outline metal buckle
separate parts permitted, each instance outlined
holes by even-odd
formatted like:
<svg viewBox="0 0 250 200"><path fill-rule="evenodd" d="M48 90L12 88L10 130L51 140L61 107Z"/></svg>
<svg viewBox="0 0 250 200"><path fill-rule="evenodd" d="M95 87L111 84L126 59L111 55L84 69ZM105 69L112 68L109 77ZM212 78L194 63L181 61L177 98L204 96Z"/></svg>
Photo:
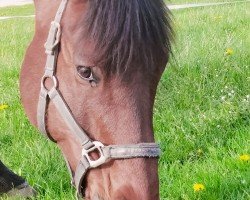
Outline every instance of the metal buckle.
<svg viewBox="0 0 250 200"><path fill-rule="evenodd" d="M60 23L56 22L57 21L53 21L51 22L51 26L52 26L56 27L56 31L55 40L53 45L54 47L60 42L61 36L61 27Z"/></svg>
<svg viewBox="0 0 250 200"><path fill-rule="evenodd" d="M51 36L52 38L51 34L53 34L53 39L53 43L49 43L47 39L46 43L44 45L45 49L45 53L49 55L50 55L54 54L54 50L57 45L59 44L61 37L61 27L59 23L55 21L52 21L51 24L51 26L48 38L48 40Z"/></svg>
<svg viewBox="0 0 250 200"><path fill-rule="evenodd" d="M87 149L82 149L82 156L85 156L88 161L90 165L90 168L95 168L105 163L107 159L104 154L102 149L104 146L101 142L97 141L95 141L93 142L94 146L89 149L85 150ZM94 150L98 150L99 155L100 157L96 160L91 160L90 156L89 155L90 153L96 151Z"/></svg>

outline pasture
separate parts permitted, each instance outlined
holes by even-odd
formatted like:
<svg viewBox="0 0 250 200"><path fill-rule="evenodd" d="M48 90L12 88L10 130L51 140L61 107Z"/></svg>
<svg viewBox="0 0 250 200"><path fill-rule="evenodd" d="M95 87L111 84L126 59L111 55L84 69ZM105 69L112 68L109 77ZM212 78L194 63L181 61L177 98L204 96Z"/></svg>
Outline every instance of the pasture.
<svg viewBox="0 0 250 200"><path fill-rule="evenodd" d="M171 60L159 84L154 111L154 128L157 142L161 143L162 155L159 161L159 168L161 200L191 200L195 199L206 200L245 200L250 199L250 62L250 37L249 32L250 4L246 2L237 4L200 8L180 10L173 12L176 37L174 48L174 56ZM20 68L26 47L32 38L34 22L33 17L23 19L13 19L0 21L0 158L13 170L27 179L35 188L38 192L38 199L45 200L57 199L74 200L75 192L70 185L70 179L63 158L55 144L45 140L37 130L30 125L21 106L18 88L18 81ZM31 15L34 10L32 5L20 7L0 9L0 16L15 15ZM176 0L175 3L189 2L184 0ZM1 196L0 199L8 199Z"/></svg>

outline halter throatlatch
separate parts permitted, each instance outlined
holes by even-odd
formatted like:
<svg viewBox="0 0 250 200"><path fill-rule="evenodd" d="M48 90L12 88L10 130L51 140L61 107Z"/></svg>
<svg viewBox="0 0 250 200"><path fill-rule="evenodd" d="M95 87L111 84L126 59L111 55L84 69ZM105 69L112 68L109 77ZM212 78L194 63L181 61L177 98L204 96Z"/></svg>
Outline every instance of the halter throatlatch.
<svg viewBox="0 0 250 200"><path fill-rule="evenodd" d="M65 10L68 0L62 0L57 12L54 20L51 25L45 46L47 57L45 71L41 81L41 87L38 104L37 113L38 128L47 137L51 138L46 129L46 117L47 107L49 100L52 101L58 111L72 133L78 138L82 145L82 155L76 171L73 173L68 163L67 159L65 159L72 177L72 181L76 188L79 196L82 196L82 182L87 171L92 168L97 168L112 159L126 159L144 157L158 157L160 153L160 149L158 145L154 143L145 143L126 145L112 145L106 146L98 141L92 141L85 132L78 124L58 88L58 80L55 73L57 65L57 59L59 51L59 46L61 38L61 28L60 24L64 10ZM45 83L46 79L50 79L54 82L52 88L46 88ZM98 152L99 158L95 160L90 157L91 152Z"/></svg>

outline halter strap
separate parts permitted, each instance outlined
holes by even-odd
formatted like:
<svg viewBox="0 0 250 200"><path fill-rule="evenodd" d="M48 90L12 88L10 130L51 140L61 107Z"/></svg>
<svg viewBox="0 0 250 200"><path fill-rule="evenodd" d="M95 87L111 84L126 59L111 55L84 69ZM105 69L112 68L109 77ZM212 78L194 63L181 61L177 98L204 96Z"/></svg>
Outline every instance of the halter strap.
<svg viewBox="0 0 250 200"><path fill-rule="evenodd" d="M60 115L70 130L72 134L78 138L82 145L82 155L75 173L73 173L67 160L65 159L70 172L73 178L72 182L76 187L78 195L82 197L82 182L87 171L92 168L96 168L106 163L111 159L127 159L143 157L158 157L160 154L160 149L158 145L154 143L145 143L126 145L112 145L106 146L98 141L92 141L86 133L77 122L68 106L58 88L58 81L56 75L57 60L59 52L59 46L61 39L61 28L60 24L64 10L65 10L68 0L62 0L54 20L51 24L47 40L45 44L45 52L47 56L44 75L41 80L41 87L37 110L37 121L39 130L46 136L52 140L53 140L46 128L46 117L47 107L50 100L55 106ZM98 151L100 157L96 160L92 160L89 153ZM50 78L53 82L53 87L49 89L45 87L45 81Z"/></svg>

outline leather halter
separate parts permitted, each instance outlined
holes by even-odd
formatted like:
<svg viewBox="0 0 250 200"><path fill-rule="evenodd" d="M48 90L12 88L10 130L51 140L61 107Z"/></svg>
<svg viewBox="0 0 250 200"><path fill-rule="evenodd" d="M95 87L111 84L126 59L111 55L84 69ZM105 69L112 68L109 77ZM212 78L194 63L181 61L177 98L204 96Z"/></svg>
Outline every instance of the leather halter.
<svg viewBox="0 0 250 200"><path fill-rule="evenodd" d="M82 196L82 182L87 171L92 168L96 168L102 165L112 159L126 159L144 157L152 158L160 156L160 149L158 144L152 143L143 143L127 145L112 145L106 146L98 141L92 141L85 132L78 124L58 88L58 80L56 76L57 59L59 52L59 46L61 38L61 28L60 24L64 10L65 10L68 0L62 0L57 12L54 20L51 25L45 46L47 57L44 76L42 78L41 83L41 87L38 104L37 115L38 129L46 136L52 139L46 129L46 113L49 100L53 103L70 130L80 141L82 145L82 157L74 174L72 171L66 158L65 159L72 177L72 182L75 186L79 195ZM98 151L100 157L96 160L92 160L90 156L90 152ZM54 83L53 87L49 89L45 87L45 81L50 78Z"/></svg>

